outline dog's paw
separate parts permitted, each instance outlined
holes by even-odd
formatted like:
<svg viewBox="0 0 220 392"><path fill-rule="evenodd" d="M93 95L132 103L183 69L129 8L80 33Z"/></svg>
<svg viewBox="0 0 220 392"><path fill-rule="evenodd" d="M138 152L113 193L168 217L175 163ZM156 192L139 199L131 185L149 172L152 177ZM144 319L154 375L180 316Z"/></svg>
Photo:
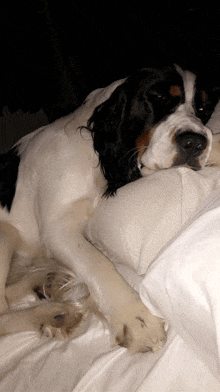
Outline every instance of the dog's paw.
<svg viewBox="0 0 220 392"><path fill-rule="evenodd" d="M138 300L133 303L127 305L120 309L117 309L113 317L110 321L110 327L113 332L114 339L117 345L127 348L130 353L146 352L148 351L157 352L164 344L166 340L166 333L164 329L164 322L160 319L152 315L140 300Z"/></svg>
<svg viewBox="0 0 220 392"><path fill-rule="evenodd" d="M90 295L89 291L87 286L78 279L74 275L73 273L69 273L62 269L56 271L51 271L46 274L38 283L34 285L32 289L39 299L42 300L46 299L52 301L57 302L68 301L73 303L77 303L78 306L84 307L84 304Z"/></svg>
<svg viewBox="0 0 220 392"><path fill-rule="evenodd" d="M56 338L62 340L67 338L73 335L76 330L84 320L84 315L76 309L69 304L65 303L49 303L44 305L39 306L34 309L34 313L35 319L38 323L38 328L41 335L50 338Z"/></svg>

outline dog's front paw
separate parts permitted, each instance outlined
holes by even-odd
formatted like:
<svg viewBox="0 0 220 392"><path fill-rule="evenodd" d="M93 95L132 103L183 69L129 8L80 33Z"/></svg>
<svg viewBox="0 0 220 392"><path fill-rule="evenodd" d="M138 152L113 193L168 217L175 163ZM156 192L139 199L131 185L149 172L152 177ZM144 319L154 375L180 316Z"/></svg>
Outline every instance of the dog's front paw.
<svg viewBox="0 0 220 392"><path fill-rule="evenodd" d="M133 303L127 305L122 308L117 310L113 317L113 320L110 321L111 329L113 331L114 339L117 345L127 348L130 353L144 352L148 351L157 352L162 347L166 340L166 333L164 329L164 322L160 319L152 315L140 300L138 300Z"/></svg>

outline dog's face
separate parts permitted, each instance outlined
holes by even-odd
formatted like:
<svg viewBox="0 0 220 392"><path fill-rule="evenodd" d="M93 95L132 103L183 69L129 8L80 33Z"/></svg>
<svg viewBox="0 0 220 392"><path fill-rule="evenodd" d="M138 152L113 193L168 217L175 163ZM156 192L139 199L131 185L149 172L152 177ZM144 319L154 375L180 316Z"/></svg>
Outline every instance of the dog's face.
<svg viewBox="0 0 220 392"><path fill-rule="evenodd" d="M175 67L180 78L172 77L164 82L157 82L148 90L147 94L148 98L152 103L154 113L158 111L158 116L166 114L159 121L146 128L141 137L137 139L136 144L139 151L139 165L142 175L151 171L168 168L172 166L184 165L195 170L201 169L205 164L210 153L212 137L211 131L205 125L211 115L217 102L215 94L211 91L207 91L196 78L194 74L188 71L182 71L179 67ZM154 118L158 117L154 114Z"/></svg>
<svg viewBox="0 0 220 392"><path fill-rule="evenodd" d="M144 69L129 77L115 90L109 99L98 107L89 121L89 126L94 136L94 148L99 154L100 164L108 184L106 195L114 194L118 188L147 174L152 171L168 168L173 166L184 165L195 170L201 169L206 163L210 152L212 136L211 132L205 125L209 119L218 101L218 97L213 88L208 85L204 85L194 74L188 71L183 71L179 66L173 66L162 70Z"/></svg>

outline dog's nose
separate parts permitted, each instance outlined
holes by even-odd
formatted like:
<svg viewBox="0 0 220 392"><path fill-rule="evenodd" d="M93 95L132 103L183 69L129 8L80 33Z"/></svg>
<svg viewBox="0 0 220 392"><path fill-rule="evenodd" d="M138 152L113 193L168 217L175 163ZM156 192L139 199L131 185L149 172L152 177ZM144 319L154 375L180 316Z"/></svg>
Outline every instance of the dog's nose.
<svg viewBox="0 0 220 392"><path fill-rule="evenodd" d="M184 132L179 131L176 136L176 141L177 145L182 152L187 155L194 156L194 157L200 155L205 149L207 145L207 139L204 135L196 133L192 131L182 131Z"/></svg>

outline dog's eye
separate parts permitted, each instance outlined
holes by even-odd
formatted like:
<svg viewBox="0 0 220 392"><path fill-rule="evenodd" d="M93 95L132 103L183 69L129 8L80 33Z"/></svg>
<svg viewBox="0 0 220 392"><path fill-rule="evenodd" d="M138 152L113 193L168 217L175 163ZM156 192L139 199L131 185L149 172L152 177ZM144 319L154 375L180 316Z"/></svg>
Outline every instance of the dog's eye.
<svg viewBox="0 0 220 392"><path fill-rule="evenodd" d="M206 102L206 103L198 105L197 109L196 110L197 115L203 123L204 125L207 122L210 117L212 113L213 109L212 105Z"/></svg>
<svg viewBox="0 0 220 392"><path fill-rule="evenodd" d="M166 99L166 96L163 94L159 92L153 91L151 92L150 93L150 94L153 98L161 101Z"/></svg>
<svg viewBox="0 0 220 392"><path fill-rule="evenodd" d="M161 94L157 94L157 99L161 100L165 100L167 98L165 96Z"/></svg>

